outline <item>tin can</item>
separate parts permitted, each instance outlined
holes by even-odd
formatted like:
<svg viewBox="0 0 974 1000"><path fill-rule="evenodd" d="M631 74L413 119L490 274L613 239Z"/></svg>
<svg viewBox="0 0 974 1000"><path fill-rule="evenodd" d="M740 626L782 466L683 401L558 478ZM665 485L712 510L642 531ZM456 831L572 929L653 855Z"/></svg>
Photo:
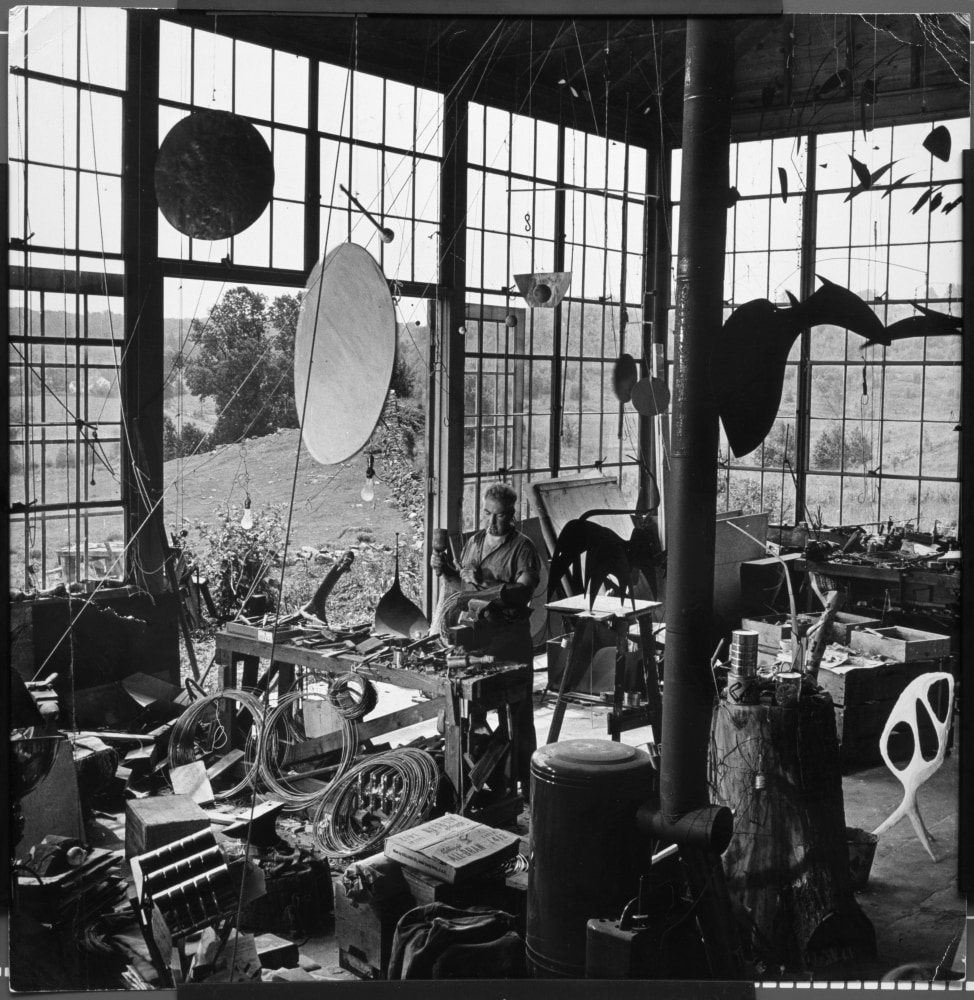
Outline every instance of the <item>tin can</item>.
<svg viewBox="0 0 974 1000"><path fill-rule="evenodd" d="M747 705L757 704L759 697L759 688L755 677L749 676L731 669L727 676L726 698L729 703Z"/></svg>
<svg viewBox="0 0 974 1000"><path fill-rule="evenodd" d="M802 679L802 674L795 672L779 672L775 678L775 701L778 706L787 708L796 707L800 698Z"/></svg>

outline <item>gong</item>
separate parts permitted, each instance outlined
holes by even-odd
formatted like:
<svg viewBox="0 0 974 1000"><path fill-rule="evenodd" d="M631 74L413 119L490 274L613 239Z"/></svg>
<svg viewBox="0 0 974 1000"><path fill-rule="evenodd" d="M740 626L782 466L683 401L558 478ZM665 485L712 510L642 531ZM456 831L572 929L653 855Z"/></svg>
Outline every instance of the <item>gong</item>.
<svg viewBox="0 0 974 1000"><path fill-rule="evenodd" d="M177 231L196 239L217 240L228 238L245 230L261 216L271 199L274 183L273 156L259 131L245 119L225 111L199 109L178 122L165 137L158 152L155 169L156 197L162 214Z"/></svg>
<svg viewBox="0 0 974 1000"><path fill-rule="evenodd" d="M312 271L301 303L296 332L294 359L295 399L304 441L311 455L323 465L338 464L356 454L366 445L381 415L392 377L397 345L395 310L386 279L372 256L357 244L345 243L332 250Z"/></svg>

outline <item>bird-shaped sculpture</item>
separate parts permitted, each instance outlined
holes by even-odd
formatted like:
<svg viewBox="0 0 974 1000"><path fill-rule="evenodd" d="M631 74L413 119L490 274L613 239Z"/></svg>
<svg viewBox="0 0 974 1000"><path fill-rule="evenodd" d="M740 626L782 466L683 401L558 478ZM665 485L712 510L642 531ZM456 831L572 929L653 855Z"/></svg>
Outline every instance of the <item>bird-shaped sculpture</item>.
<svg viewBox="0 0 974 1000"><path fill-rule="evenodd" d="M603 587L623 601L635 597L633 582L635 571L642 571L652 589L662 554L651 531L642 525L636 525L628 542L608 527L580 518L567 522L558 536L550 563L548 579L548 597L549 601L563 579L567 579L572 593L587 595L590 607Z"/></svg>
<svg viewBox="0 0 974 1000"><path fill-rule="evenodd" d="M712 351L710 362L711 381L719 415L731 449L736 457L749 454L761 444L773 426L780 405L787 359L796 340L803 330L826 324L844 328L864 338L867 346L874 344L890 346L894 340L918 336L932 336L961 333L961 318L938 313L914 303L922 315L900 320L886 328L864 299L847 289L819 276L822 286L801 303L789 292L790 307L780 307L765 299L756 299L742 305L728 317Z"/></svg>

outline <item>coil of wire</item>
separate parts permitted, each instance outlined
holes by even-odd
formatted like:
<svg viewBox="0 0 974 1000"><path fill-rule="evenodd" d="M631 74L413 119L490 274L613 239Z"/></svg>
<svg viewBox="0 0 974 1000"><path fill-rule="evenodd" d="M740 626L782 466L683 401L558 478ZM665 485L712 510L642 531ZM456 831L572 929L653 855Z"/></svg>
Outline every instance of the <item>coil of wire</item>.
<svg viewBox="0 0 974 1000"><path fill-rule="evenodd" d="M323 774L320 769L309 775L293 769L287 774L282 770L290 765L286 759L282 760L282 752L287 746L304 738L303 734L298 733L292 720L294 706L311 700L330 701L328 694L296 690L284 696L267 716L261 735L258 756L260 777L267 789L283 802L285 811L298 811L312 805L323 793L322 789L303 790L292 783L308 777L320 778ZM329 777L332 782L338 780L352 764L357 743L356 727L353 721L342 714L342 754L335 773Z"/></svg>
<svg viewBox="0 0 974 1000"><path fill-rule="evenodd" d="M316 846L327 857L338 860L350 860L380 851L386 837L421 823L430 815L436 802L440 773L434 758L426 751L411 747L403 747L368 757L355 765L339 780L332 782L318 804L313 821L313 835ZM377 795L375 789L385 789Z"/></svg>
<svg viewBox="0 0 974 1000"><path fill-rule="evenodd" d="M259 747L263 718L263 705L257 696L247 691L236 689L225 689L193 702L175 721L170 734L168 757L170 768L177 767L205 758L212 752L230 747L230 739L221 717L221 702L235 702L251 715L251 723L246 742L247 749L253 747L255 740ZM243 778L229 789L214 792L214 798L222 801L232 798L255 784L258 770L258 758L256 752L245 752L246 771Z"/></svg>
<svg viewBox="0 0 974 1000"><path fill-rule="evenodd" d="M329 700L343 718L354 720L362 719L375 708L378 698L376 688L369 679L353 672L351 672L334 679L331 683L328 695Z"/></svg>

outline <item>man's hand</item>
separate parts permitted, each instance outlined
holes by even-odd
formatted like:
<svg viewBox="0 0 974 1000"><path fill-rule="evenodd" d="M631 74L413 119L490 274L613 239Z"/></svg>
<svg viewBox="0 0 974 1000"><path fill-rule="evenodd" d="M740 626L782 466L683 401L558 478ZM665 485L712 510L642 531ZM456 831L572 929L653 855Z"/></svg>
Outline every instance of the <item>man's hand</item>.
<svg viewBox="0 0 974 1000"><path fill-rule="evenodd" d="M432 550L430 560L430 566L437 574L455 578L457 575L457 569L449 552L440 552Z"/></svg>
<svg viewBox="0 0 974 1000"><path fill-rule="evenodd" d="M460 569L460 577L463 582L472 587L478 588L482 580L482 576L479 568L472 566L466 566Z"/></svg>

